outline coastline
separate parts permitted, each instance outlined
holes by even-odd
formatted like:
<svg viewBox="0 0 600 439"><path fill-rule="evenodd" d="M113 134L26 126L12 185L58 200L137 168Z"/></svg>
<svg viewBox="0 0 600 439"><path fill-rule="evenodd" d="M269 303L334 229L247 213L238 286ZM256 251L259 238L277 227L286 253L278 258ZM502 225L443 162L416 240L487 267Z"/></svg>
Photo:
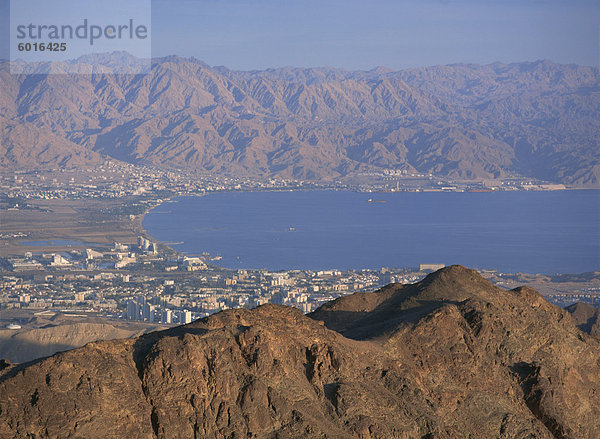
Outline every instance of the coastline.
<svg viewBox="0 0 600 439"><path fill-rule="evenodd" d="M236 229L236 225L229 222L225 225L221 223L212 223L203 218L204 222L198 225L205 231L201 238L195 232L193 239L189 239L180 233L169 236L165 231L169 224L163 221L164 219L157 216L156 220L163 223L161 227L160 232L150 227L145 231L149 236L153 236L152 231L158 234L163 240L161 243L177 254L184 254L188 256L200 256L205 252L216 255L222 255L223 259L219 266L229 269L256 269L265 268L270 270L317 269L328 269L333 267L343 269L372 269L376 266L380 268L383 266L413 266L421 262L428 262L440 259L441 262L452 263L460 263L464 265L475 266L479 266L490 269L499 267L500 270L506 272L513 272L517 271L537 273L568 273L589 271L589 255L585 266L575 267L574 263L569 266L561 267L556 262L549 264L547 269L539 268L543 266L542 262L536 263L525 264L521 267L514 264L509 269L506 265L502 266L494 263L479 264L465 260L453 258L444 259L436 256L437 252L433 251L426 253L430 256L418 256L407 262L405 261L400 262L397 257L392 256L386 261L379 261L374 264L358 264L350 265L336 262L334 257L325 264L319 265L316 259L313 265L308 265L300 264L298 265L288 264L280 266L272 263L264 262L268 258L252 257L246 251L245 247L238 248L238 243L232 242L229 236L231 231L238 236L244 236L244 242L257 230L261 233L259 229L250 228ZM474 228L479 234L484 233L489 236L490 233L497 233L488 228L493 225L490 221L500 221L504 229L515 227L520 228L521 219L514 219L514 215L510 215L509 211L514 208L518 209L520 208L512 206L512 202L520 199L519 206L531 210L528 203L533 202L543 205L550 205L552 211L548 218L552 217L556 209L560 207L551 200L556 200L560 205L560 200L570 199L566 192L583 194L581 191L572 191L507 191L495 192L496 195L481 194L473 193L455 193L447 198L446 194L434 193L427 193L431 196L426 199L433 200L445 200L442 205L438 206L441 209L451 206L458 200L462 206L471 209L471 205L475 200L479 200L476 204L481 206L483 211L488 208L488 201L494 200L493 204L497 212L502 212L510 222L503 223L501 217L488 219L480 226L476 221L465 229L463 233L469 233ZM271 243L276 247L268 247L272 244L266 246L265 242L256 244L256 247L265 248L269 248L269 254L274 254L269 259L279 261L283 264L284 259L286 259L290 248L296 249L302 252L304 243L297 241L298 237L292 237L291 230L295 234L302 234L303 238L308 236L309 231L298 226L299 219L293 216L282 223L274 225L269 225L271 239L281 239L286 241L287 251L281 254L279 260L275 254L278 250L275 242ZM397 195L407 195L413 202L416 200L425 200L419 195L403 192L397 192L384 195L378 195L377 199L393 197L388 202L382 203L377 203L373 202L368 204L369 209L377 211L390 210L385 206L390 206L390 202L394 204L393 199ZM294 192L328 192L332 193L337 192L351 192L357 195L354 200L352 209L366 207L361 205L366 204L369 197L374 194L360 191L356 192L346 190L342 191L330 190L327 191L319 190L301 191L291 191ZM179 251L172 247L168 246L167 243L184 240L187 247ZM215 204L210 205L213 210L219 211L218 203L223 203L224 208L233 202L229 198L228 201L220 201ZM207 230L214 230L215 227L221 228L221 226L228 228L228 232L223 235L224 231L218 232L213 237L213 232L208 233ZM268 194L280 192L292 193L287 191L249 191L243 193L262 194ZM294 207L294 202L290 201L291 204L283 204L278 207L286 211L293 211ZM195 218L199 218L197 208L193 207L194 201L192 205L188 206L183 210L186 212L195 212ZM546 230L542 243L546 243L555 239L555 235L550 239L550 230ZM526 245L527 240L522 242L513 236L516 245L525 245L525 249L528 247L537 247L537 245ZM224 195L239 194L239 191L219 191L218 195ZM573 201L567 204L582 204L582 198L579 194ZM332 246L329 251L324 253L334 254L339 253L344 253L344 250L331 250ZM407 242L408 248L420 248L421 242L409 245ZM255 203L264 197L259 198L253 197L253 201L248 200L241 203ZM201 244L203 245L194 247L194 239L199 239L202 239ZM189 217L186 219L179 219L184 226L189 223L191 225ZM255 210L267 211L268 207L261 208L259 202L259 206L254 206ZM562 233L562 236L557 237L563 241L569 237L567 233ZM245 216L249 221L256 221L248 218L246 211L240 211L239 215ZM371 254L368 244L364 249L367 253ZM552 254L559 255L560 251L554 249ZM541 257L543 250L539 256L531 256L533 260ZM592 189L591 192L598 194L600 193L597 189ZM198 197L194 195L184 197L192 199ZM540 219L541 225L549 221ZM237 204L241 199L237 196L235 203ZM222 243L222 248L215 245L220 243ZM529 221L536 221L533 216ZM589 197L585 196L583 202L586 198L589 202ZM472 218L478 218L478 213ZM291 200L298 200L297 196ZM534 229L531 233L538 233ZM415 232L420 235L424 232ZM272 200L268 205L273 205ZM341 222L340 227L345 227ZM282 197L276 198L281 201ZM273 233L278 235L274 238ZM361 253L360 251L350 253ZM510 257L511 261L515 256ZM502 198L497 198L498 194ZM398 227L402 227L400 222ZM349 215L354 214L350 211ZM181 206L179 211L181 215ZM377 224L372 226L376 228ZM464 228L465 224L460 227ZM172 197L169 201L173 201ZM589 243L589 235L587 240ZM258 253L266 253L262 251ZM553 193L556 195L549 195ZM484 224L491 224L487 226Z"/></svg>
<svg viewBox="0 0 600 439"><path fill-rule="evenodd" d="M78 250L92 247L101 248L111 247L113 243L135 244L139 235L156 241L142 226L143 219L150 210L159 205L166 199L149 200L149 205L140 213L129 213L130 204L127 198L121 199L95 200L29 200L29 204L32 208L28 210L15 210L3 213L2 237L0 251L0 257L6 257L10 255L22 255L26 252L45 253ZM50 241L75 241L70 245L55 245ZM40 242L39 245L27 245L28 241Z"/></svg>
<svg viewBox="0 0 600 439"><path fill-rule="evenodd" d="M305 192L326 190L337 191L355 191L366 195L380 192L373 190L322 188L273 188L271 189L253 189L245 191L233 190L225 190L198 194L174 194L164 198L147 198L147 204L141 213L121 214L121 218L104 212L112 210L126 211L130 206L129 198L80 200L61 199L55 200L32 199L27 202L38 210L24 210L6 209L2 212L3 220L2 231L3 235L0 240L0 257L23 254L28 251L35 252L59 252L98 246L109 246L115 241L133 245L140 236L157 243L168 253L175 256L183 256L182 252L171 246L172 242L159 240L142 226L147 214L160 205L171 202L181 196L202 197L212 193ZM487 193L522 192L561 192L570 191L577 192L600 191L600 188L569 187L564 189L493 191ZM50 241L53 240L68 240L79 241L82 245L41 245L37 246L22 244L28 241ZM478 193L473 191L390 191L386 194L413 193ZM11 233L21 235L17 237L5 237ZM28 227L24 232L25 223Z"/></svg>
<svg viewBox="0 0 600 439"><path fill-rule="evenodd" d="M143 228L143 222L146 216L150 211L163 204L169 202L173 202L173 199L180 195L173 195L173 196L163 199L159 202L157 202L150 206L141 214L136 216L135 220L140 231L140 236L152 241L158 243L161 248L171 254L178 256L183 256L183 254L172 247L167 243L161 241L156 238Z"/></svg>

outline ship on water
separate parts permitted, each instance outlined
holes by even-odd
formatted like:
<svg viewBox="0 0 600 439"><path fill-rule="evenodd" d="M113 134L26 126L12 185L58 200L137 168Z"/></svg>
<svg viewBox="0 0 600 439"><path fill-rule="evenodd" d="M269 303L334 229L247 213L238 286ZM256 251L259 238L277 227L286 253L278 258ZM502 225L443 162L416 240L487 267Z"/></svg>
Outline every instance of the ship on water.
<svg viewBox="0 0 600 439"><path fill-rule="evenodd" d="M388 201L384 200L377 200L370 198L366 201L369 203L385 203Z"/></svg>

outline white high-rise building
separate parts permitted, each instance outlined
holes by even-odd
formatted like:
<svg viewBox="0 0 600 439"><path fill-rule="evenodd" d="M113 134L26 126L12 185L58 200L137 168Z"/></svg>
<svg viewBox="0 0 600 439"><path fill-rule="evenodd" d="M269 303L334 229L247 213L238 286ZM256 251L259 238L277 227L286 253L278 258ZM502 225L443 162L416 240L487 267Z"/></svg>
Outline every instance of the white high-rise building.
<svg viewBox="0 0 600 439"><path fill-rule="evenodd" d="M143 311L143 320L146 321L150 322L154 322L155 316L155 312L156 306L147 302L144 304Z"/></svg>
<svg viewBox="0 0 600 439"><path fill-rule="evenodd" d="M172 312L170 309L166 309L162 311L161 322L164 323L172 323Z"/></svg>
<svg viewBox="0 0 600 439"><path fill-rule="evenodd" d="M139 305L133 300L129 300L127 303L127 319L130 320L139 320Z"/></svg>
<svg viewBox="0 0 600 439"><path fill-rule="evenodd" d="M192 322L192 315L191 311L185 310L178 312L178 319L180 324L187 324Z"/></svg>

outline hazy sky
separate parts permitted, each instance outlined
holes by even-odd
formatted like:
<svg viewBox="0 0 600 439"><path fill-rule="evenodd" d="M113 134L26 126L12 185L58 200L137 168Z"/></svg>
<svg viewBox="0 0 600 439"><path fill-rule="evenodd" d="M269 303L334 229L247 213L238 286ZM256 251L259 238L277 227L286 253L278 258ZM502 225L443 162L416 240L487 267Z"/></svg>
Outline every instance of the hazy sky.
<svg viewBox="0 0 600 439"><path fill-rule="evenodd" d="M600 54L600 0L368 0L152 0L152 56L175 54L187 57L194 56L212 65L224 65L236 69L261 69L288 65L301 66L331 66L352 69L368 69L381 65L396 69L408 67L465 62L474 63L507 62L547 59L563 63L598 65ZM8 13L8 0L0 0L0 13L6 25ZM0 56L7 58L7 45L5 41Z"/></svg>

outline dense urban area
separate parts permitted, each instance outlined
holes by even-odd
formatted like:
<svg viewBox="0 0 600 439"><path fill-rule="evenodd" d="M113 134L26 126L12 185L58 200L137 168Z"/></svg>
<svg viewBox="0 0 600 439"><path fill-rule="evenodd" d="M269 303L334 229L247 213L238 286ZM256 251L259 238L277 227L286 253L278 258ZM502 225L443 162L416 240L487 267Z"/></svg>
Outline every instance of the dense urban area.
<svg viewBox="0 0 600 439"><path fill-rule="evenodd" d="M107 162L99 167L76 171L61 169L54 172L22 171L3 175L0 184L0 201L4 218L0 238L4 244L0 261L0 309L26 308L41 313L50 310L139 321L182 324L228 308L257 306L267 303L287 304L309 313L328 300L358 291L372 291L391 282L413 283L442 266L431 261L415 261L418 267L344 271L332 269L318 271L302 270L277 271L259 270L231 270L220 267L218 257L207 254L192 256L182 255L163 243L156 242L141 229L141 220L145 212L169 198L182 195L199 195L219 191L328 189L372 192L383 191L481 191L504 190L560 190L565 186L515 178L499 181L464 182L438 179L432 175L408 174L403 171L388 170L362 175L351 181L318 183L295 180L269 179L260 181L252 178L218 176L125 165L121 163ZM38 213L43 220L48 205L39 201L64 200L87 202L94 200L102 202L116 199L123 202L101 209L102 214L118 223L134 224L124 241L90 242L66 230L62 236L46 236L38 231L20 226L10 215L26 212ZM578 301L600 305L600 288L586 286L565 291L550 288L545 291L548 299L562 306ZM482 274L504 288L516 287L521 280L518 275L486 270ZM101 225L103 218L94 218Z"/></svg>
<svg viewBox="0 0 600 439"><path fill-rule="evenodd" d="M247 177L220 176L212 174L129 165L108 161L101 166L80 170L58 169L54 171L31 171L23 170L0 175L0 195L11 204L9 208L19 208L18 203L31 199L94 199L117 198L128 196L154 196L199 195L216 191L253 190L310 189L324 189L355 190L368 192L383 191L484 191L507 190L565 190L565 185L518 177L500 180L463 181L446 179L429 174L419 174L401 170L390 169L363 173L349 179L332 182L320 182L275 178L263 180Z"/></svg>

